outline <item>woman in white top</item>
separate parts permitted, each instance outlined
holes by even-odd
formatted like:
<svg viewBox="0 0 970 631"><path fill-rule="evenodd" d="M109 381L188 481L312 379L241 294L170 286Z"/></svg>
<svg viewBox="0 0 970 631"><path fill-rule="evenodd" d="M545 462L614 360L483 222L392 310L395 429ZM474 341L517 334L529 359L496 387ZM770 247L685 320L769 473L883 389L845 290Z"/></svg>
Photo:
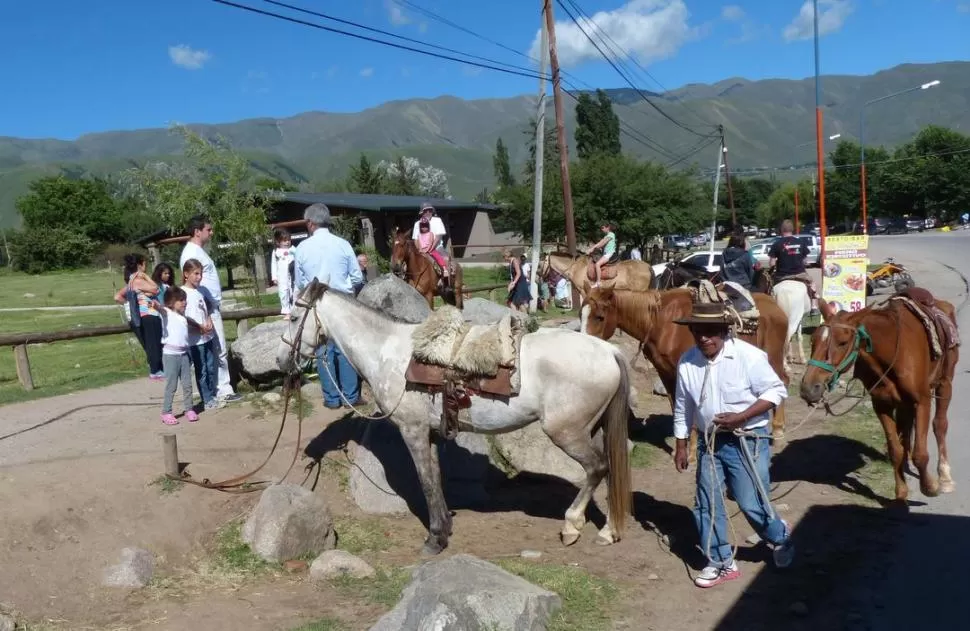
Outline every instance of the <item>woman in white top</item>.
<svg viewBox="0 0 970 631"><path fill-rule="evenodd" d="M174 425L180 423L172 412L173 399L180 379L182 384L184 410L186 419L191 422L198 421L198 416L193 407L192 395L191 366L189 355L189 325L184 314L186 307L186 293L181 288L172 286L167 290L164 299L165 307L160 311L163 323L162 348L162 361L166 378L161 418L162 422L167 425Z"/></svg>

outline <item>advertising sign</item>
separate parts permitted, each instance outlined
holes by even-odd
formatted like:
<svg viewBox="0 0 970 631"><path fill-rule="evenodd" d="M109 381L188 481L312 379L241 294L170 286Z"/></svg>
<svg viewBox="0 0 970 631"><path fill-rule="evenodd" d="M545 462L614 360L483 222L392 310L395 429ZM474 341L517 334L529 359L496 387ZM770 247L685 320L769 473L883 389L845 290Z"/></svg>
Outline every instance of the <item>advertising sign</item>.
<svg viewBox="0 0 970 631"><path fill-rule="evenodd" d="M839 235L826 237L824 244L824 265L822 269L822 298L837 310L856 312L866 307L866 284L868 260L868 235Z"/></svg>

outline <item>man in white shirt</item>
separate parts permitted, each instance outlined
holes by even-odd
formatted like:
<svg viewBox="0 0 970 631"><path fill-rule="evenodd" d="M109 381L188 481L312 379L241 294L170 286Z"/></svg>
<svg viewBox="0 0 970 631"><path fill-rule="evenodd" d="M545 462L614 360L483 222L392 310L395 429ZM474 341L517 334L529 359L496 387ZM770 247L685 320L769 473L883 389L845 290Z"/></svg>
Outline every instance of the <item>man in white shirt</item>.
<svg viewBox="0 0 970 631"><path fill-rule="evenodd" d="M678 365L673 419L676 442L675 463L678 472L688 468L688 436L692 427L698 430L697 486L694 512L702 548L708 558L708 565L694 580L698 587L710 587L741 576L732 554L724 495L725 483L750 525L772 547L775 566L788 567L794 555L789 524L777 516L770 504L769 489L770 439L770 412L787 397L787 389L770 365L764 351L730 335L729 319L722 304L695 303L691 317L674 321L689 327L697 345L684 354Z"/></svg>
<svg viewBox="0 0 970 631"><path fill-rule="evenodd" d="M441 218L436 215L434 207L426 203L421 206L419 218L414 224L412 230L412 239L419 250L421 250L420 237L420 227L422 220L427 219L429 223L430 232L435 236L435 244L434 248L445 262L443 269L443 275L447 279L449 275L448 265L449 259L447 250L445 249L444 242L447 232L444 223Z"/></svg>
<svg viewBox="0 0 970 631"><path fill-rule="evenodd" d="M355 288L363 283L363 278L356 255L350 243L330 232L331 218L329 209L325 204L319 203L305 208L304 217L310 236L298 245L294 253L297 292L301 292L314 278L326 282L332 291L354 294ZM329 340L327 344L317 349L317 367L324 396L324 406L331 409L360 404L360 378L339 347Z"/></svg>
<svg viewBox="0 0 970 631"><path fill-rule="evenodd" d="M217 270L213 260L203 248L212 238L212 226L210 221L201 215L190 218L188 227L189 239L181 253L179 267L182 268L187 260L196 259L203 265L203 272L201 286L205 288L214 303L210 315L217 336L218 374L217 395L220 400L227 402L239 401L242 396L234 392L230 382L228 363L228 350L220 308L222 292Z"/></svg>

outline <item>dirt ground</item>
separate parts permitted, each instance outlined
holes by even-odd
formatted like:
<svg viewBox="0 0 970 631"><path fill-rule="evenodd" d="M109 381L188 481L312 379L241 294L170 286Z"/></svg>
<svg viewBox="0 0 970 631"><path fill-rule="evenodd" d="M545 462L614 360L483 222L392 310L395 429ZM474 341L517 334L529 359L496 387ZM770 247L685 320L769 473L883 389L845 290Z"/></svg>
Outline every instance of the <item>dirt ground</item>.
<svg viewBox="0 0 970 631"><path fill-rule="evenodd" d="M163 468L158 407L163 385L141 381L0 408L0 607L43 629L291 629L320 618L337 619L345 629L367 629L392 605L385 595L343 585L312 584L303 573L226 571L212 560L221 528L247 513L259 494L227 495L187 486L170 491L155 482ZM831 581L878 544L877 537L860 534L857 519L804 534L796 526L807 510L820 506L869 504L882 481L868 481L857 474L867 462L881 456L858 441L833 436L831 423L816 416L775 446L773 492L780 513L795 524L799 563L784 573L769 568L767 549L745 543L752 530L736 516L743 579L705 592L694 587L689 576L703 562L694 548L696 536L692 518L693 473L677 474L669 456L670 415L666 399L652 395L653 374L641 358L636 376L641 421L630 432L638 445L634 472L635 516L621 542L607 548L594 545L595 527L589 523L580 542L566 549L557 540L563 513L577 491L570 485L547 480L514 479L496 484L486 510L457 510L449 553L465 552L490 560L516 558L523 549L542 551L538 564L580 567L618 586L605 629L678 629L810 627L844 628L852 604L833 606L840 595ZM181 458L195 477L222 478L250 469L261 461L278 426L279 413L246 403L203 415L201 422L176 426ZM336 464L326 466L318 489L347 528L364 528L375 545L360 545L359 555L381 568L401 568L418 562L425 529L417 517L365 517L349 500L345 487L346 471ZM156 579L148 589L130 593L100 587L100 575L127 544L156 553ZM317 397L312 415L305 422L301 446L341 415L324 409ZM286 469L296 442L292 426L264 477L275 478ZM788 428L795 428L808 411L796 395L789 399ZM631 356L636 346L625 336L617 340ZM303 480L300 462L288 480ZM594 508L590 517L601 525L602 517ZM744 613L752 602L755 616ZM596 500L604 506L603 489Z"/></svg>

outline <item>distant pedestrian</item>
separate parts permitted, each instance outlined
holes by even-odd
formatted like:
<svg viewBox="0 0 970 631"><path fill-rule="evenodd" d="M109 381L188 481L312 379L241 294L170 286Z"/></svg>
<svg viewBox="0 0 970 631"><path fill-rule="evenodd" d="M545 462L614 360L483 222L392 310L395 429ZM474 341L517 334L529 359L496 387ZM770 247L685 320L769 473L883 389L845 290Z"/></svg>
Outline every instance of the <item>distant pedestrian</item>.
<svg viewBox="0 0 970 631"><path fill-rule="evenodd" d="M213 302L207 289L201 285L203 265L197 259L188 259L183 266L183 282L182 289L186 295L186 303L185 314L189 327L188 341L190 358L195 370L196 382L206 410L214 409L225 406L225 402L218 398L218 358L216 352L216 339L213 322L211 317Z"/></svg>
<svg viewBox="0 0 970 631"><path fill-rule="evenodd" d="M286 229L277 229L274 233L275 249L272 256L271 280L276 285L281 307L281 315L288 316L291 310L294 300L294 280L291 271L294 260L293 255L295 250L291 245L291 235Z"/></svg>
<svg viewBox="0 0 970 631"><path fill-rule="evenodd" d="M332 221L329 208L325 204L319 203L307 207L304 213L304 219L310 236L297 246L295 255L296 281L297 291L301 291L315 278L326 283L332 291L353 295L355 287L364 283L357 258L351 245L344 239L330 232ZM360 377L341 350L331 339L326 344L317 349L317 367L324 396L324 406L331 409L360 404Z"/></svg>
<svg viewBox="0 0 970 631"><path fill-rule="evenodd" d="M173 399L178 385L181 380L183 395L183 406L186 419L192 423L199 419L193 408L192 391L192 368L189 355L189 326L185 314L187 293L176 285L166 290L164 306L161 313L164 326L163 337L163 362L166 380L161 417L161 421L167 425L175 425L179 422L172 412Z"/></svg>
<svg viewBox="0 0 970 631"><path fill-rule="evenodd" d="M162 324L158 309L157 299L159 287L147 274L145 257L137 252L124 256L124 277L126 285L115 294L115 300L120 304L127 304L130 318L129 324L145 351L149 368L149 379L154 380L164 380L164 370L162 362L162 347L161 342Z"/></svg>
<svg viewBox="0 0 970 631"><path fill-rule="evenodd" d="M210 314L215 333L218 373L217 389L219 398L227 402L238 401L242 397L233 391L230 381L228 362L228 346L226 342L221 311L222 290L215 263L204 249L213 236L212 223L203 216L196 216L190 219L188 227L189 240L184 247L180 257L179 265L181 269L189 259L195 259L202 264L202 275L201 286L207 289L214 306Z"/></svg>

